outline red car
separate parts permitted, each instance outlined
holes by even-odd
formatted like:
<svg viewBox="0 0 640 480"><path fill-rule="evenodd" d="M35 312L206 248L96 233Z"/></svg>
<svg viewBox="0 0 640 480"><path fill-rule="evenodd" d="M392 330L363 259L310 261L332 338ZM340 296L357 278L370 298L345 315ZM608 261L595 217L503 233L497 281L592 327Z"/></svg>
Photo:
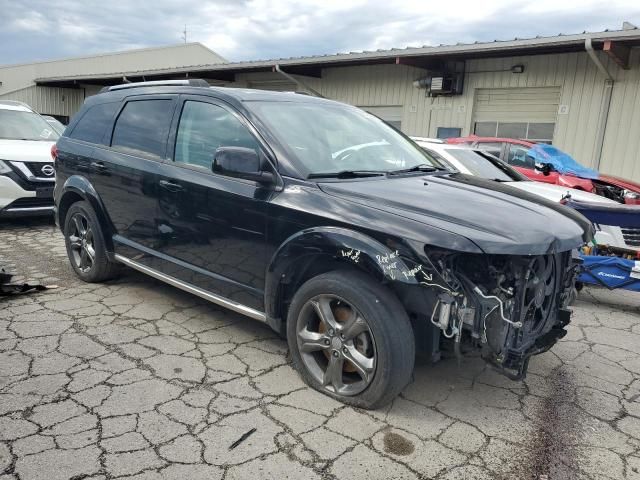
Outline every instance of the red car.
<svg viewBox="0 0 640 480"><path fill-rule="evenodd" d="M487 151L506 162L532 180L546 183L550 183L595 193L622 203L640 205L640 184L614 176L599 174L597 179L581 178L575 175L567 174L562 174L538 163L528 152L537 144L528 141L509 138L483 137L472 135L467 137L446 139L447 143L460 144L466 144Z"/></svg>

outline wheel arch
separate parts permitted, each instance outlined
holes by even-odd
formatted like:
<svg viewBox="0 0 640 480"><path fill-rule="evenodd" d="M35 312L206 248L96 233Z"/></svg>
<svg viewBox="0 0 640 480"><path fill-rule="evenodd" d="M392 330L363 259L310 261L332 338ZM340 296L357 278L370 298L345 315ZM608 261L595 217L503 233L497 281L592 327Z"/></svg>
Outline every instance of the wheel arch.
<svg viewBox="0 0 640 480"><path fill-rule="evenodd" d="M312 277L334 270L349 269L361 271L381 282L388 282L415 285L419 284L412 271L400 256L398 251L361 232L339 227L316 227L297 232L282 243L274 254L267 269L265 287L265 306L267 317L271 326L279 332L283 333L289 303L300 286Z"/></svg>
<svg viewBox="0 0 640 480"><path fill-rule="evenodd" d="M87 201L95 212L100 222L104 237L106 249L110 255L113 251L113 245L112 236L115 230L106 212L104 205L95 189L87 178L77 175L68 178L61 189L62 191L57 202L57 216L59 227L63 233L67 212L72 205L80 201Z"/></svg>

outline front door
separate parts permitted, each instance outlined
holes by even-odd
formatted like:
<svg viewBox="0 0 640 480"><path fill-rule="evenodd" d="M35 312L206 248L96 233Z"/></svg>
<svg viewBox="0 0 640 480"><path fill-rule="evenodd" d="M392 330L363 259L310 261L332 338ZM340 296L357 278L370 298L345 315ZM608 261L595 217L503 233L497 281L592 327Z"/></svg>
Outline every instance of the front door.
<svg viewBox="0 0 640 480"><path fill-rule="evenodd" d="M173 153L171 162L163 165L159 181L160 229L163 240L158 250L165 258L163 272L199 287L255 309L263 311L265 271L268 260L266 248L266 220L267 200L271 192L255 182L232 178L212 172L212 163L216 149L225 146L240 146L262 151L262 147L241 116L225 105L200 97L183 97L179 104L180 115L176 115L169 147Z"/></svg>
<svg viewBox="0 0 640 480"><path fill-rule="evenodd" d="M526 176L531 180L545 183L556 184L559 176L558 172L552 171L546 175L540 170L536 169L536 162L533 156L529 155L530 147L514 144L508 144L507 146L506 155L507 163Z"/></svg>

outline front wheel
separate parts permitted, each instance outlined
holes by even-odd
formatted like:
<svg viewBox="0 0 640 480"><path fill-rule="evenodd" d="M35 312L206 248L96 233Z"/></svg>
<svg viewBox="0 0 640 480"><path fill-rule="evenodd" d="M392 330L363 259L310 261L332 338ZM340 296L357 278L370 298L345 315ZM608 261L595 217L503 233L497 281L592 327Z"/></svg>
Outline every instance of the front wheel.
<svg viewBox="0 0 640 480"><path fill-rule="evenodd" d="M415 348L413 332L406 311L395 295L388 289L364 274L353 271L336 271L320 275L309 280L296 292L289 310L287 322L287 338L294 366L310 386L345 403L368 409L378 408L390 402L410 380L415 360Z"/></svg>

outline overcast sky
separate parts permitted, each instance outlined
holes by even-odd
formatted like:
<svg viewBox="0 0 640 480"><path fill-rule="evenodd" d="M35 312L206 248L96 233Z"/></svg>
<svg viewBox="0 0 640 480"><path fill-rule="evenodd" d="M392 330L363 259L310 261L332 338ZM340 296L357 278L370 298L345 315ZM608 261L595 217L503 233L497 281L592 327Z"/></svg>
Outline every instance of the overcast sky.
<svg viewBox="0 0 640 480"><path fill-rule="evenodd" d="M372 49L494 40L620 28L624 19L640 26L640 0L439 0L369 0L179 0L129 1L111 0L0 0L0 64L19 63L127 49L179 43L186 23L188 40L201 42L231 61L308 55Z"/></svg>

